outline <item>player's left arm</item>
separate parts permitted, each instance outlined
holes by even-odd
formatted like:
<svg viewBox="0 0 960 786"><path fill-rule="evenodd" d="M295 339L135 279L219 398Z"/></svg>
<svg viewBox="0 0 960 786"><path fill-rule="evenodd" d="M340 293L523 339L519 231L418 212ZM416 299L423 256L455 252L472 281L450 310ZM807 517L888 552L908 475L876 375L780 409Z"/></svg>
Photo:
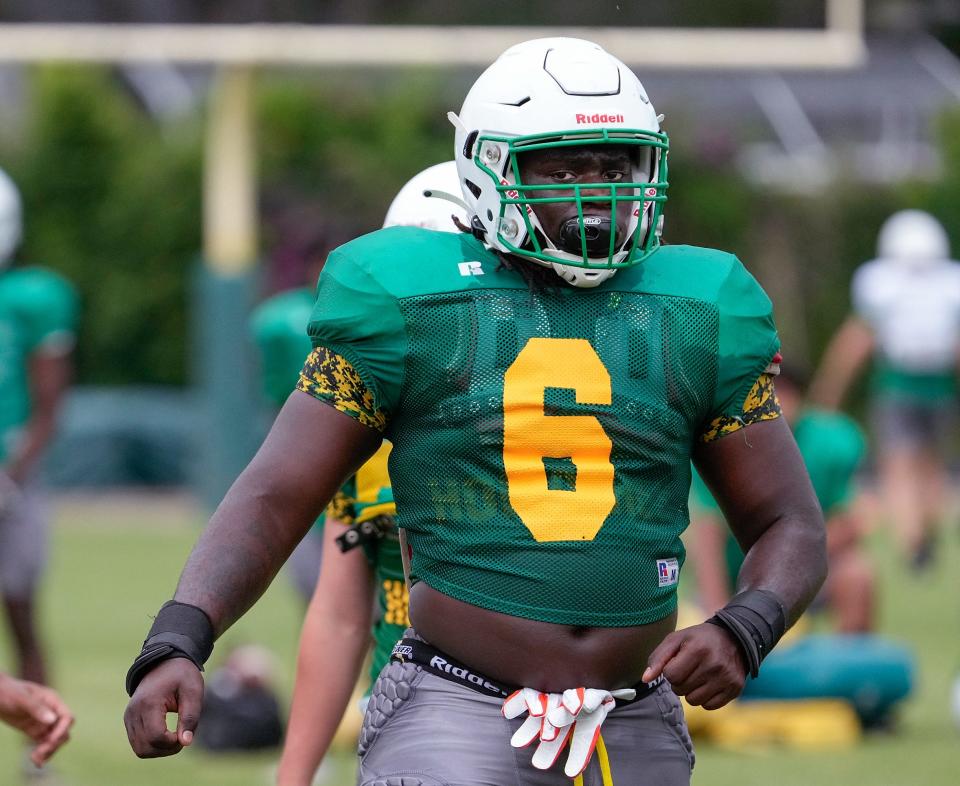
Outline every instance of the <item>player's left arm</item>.
<svg viewBox="0 0 960 786"><path fill-rule="evenodd" d="M31 413L11 458L4 470L14 482L20 485L27 479L53 437L56 427L58 413L66 391L72 378L72 354L67 347L38 348L30 357L28 370L31 401Z"/></svg>
<svg viewBox="0 0 960 786"><path fill-rule="evenodd" d="M671 633L651 655L645 681L663 672L679 695L685 695L689 703L716 710L740 694L748 673L755 673L763 657L812 600L826 576L825 530L822 515L790 428L782 417L759 421L714 440L700 444L693 453L697 469L719 503L732 530L746 555L737 583L737 595L711 621Z"/></svg>

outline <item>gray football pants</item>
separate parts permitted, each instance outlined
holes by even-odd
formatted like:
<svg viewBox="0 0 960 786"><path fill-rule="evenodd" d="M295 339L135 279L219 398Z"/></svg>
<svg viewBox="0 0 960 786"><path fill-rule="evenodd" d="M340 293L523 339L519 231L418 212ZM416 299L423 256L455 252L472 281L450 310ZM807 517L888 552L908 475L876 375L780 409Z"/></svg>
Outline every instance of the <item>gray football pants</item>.
<svg viewBox="0 0 960 786"><path fill-rule="evenodd" d="M513 749L508 741L524 719L505 720L500 711L502 701L425 671L413 663L391 662L384 668L374 687L360 736L358 786L571 786L572 781L562 772L567 753L564 749L554 767L547 771L536 770L530 763L534 747ZM600 729L609 759L613 786L688 786L694 761L692 745L679 700L665 681L648 697L613 709ZM597 752L583 774L583 786L604 786Z"/></svg>

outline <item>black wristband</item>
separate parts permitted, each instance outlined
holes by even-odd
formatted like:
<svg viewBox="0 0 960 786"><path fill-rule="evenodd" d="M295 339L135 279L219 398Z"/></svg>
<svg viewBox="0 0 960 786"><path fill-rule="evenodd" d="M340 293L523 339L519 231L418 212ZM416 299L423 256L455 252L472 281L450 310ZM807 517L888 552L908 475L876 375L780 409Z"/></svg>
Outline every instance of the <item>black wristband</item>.
<svg viewBox="0 0 960 786"><path fill-rule="evenodd" d="M206 613L198 607L174 601L169 601L161 607L148 634L141 651L127 672L125 684L128 695L132 696L142 678L162 661L174 658L186 658L195 664L200 671L212 652L215 635L212 623Z"/></svg>
<svg viewBox="0 0 960 786"><path fill-rule="evenodd" d="M784 634L786 627L786 621L783 603L774 593L767 590L748 590L735 596L707 622L722 627L732 634L745 657L750 675L753 679L758 676L760 664Z"/></svg>

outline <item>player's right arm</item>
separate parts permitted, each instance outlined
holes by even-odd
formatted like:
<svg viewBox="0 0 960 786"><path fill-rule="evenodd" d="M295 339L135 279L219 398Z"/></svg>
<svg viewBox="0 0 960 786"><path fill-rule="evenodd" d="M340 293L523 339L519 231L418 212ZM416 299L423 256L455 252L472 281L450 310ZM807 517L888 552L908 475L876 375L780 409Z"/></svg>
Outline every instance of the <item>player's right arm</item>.
<svg viewBox="0 0 960 786"><path fill-rule="evenodd" d="M834 336L826 350L810 387L809 397L811 402L827 409L835 410L840 407L848 391L873 352L875 344L875 338L872 330L864 320L857 316L849 316Z"/></svg>
<svg viewBox="0 0 960 786"><path fill-rule="evenodd" d="M362 548L342 553L335 538L343 532L342 523L328 517L325 523L323 553L319 580L307 611L301 635L296 676L289 722L277 776L277 786L310 786L347 706L369 645L373 600L373 573Z"/></svg>
<svg viewBox="0 0 960 786"><path fill-rule="evenodd" d="M216 639L260 597L301 538L342 483L374 452L381 441L380 433L310 395L297 391L286 402L258 453L230 489L189 556L173 600L200 609L208 619ZM143 676L129 702L124 719L131 748L142 758L172 755L191 743L202 705L203 683L198 667L186 657L174 657L161 661ZM165 715L170 711L179 714L176 731L167 731Z"/></svg>

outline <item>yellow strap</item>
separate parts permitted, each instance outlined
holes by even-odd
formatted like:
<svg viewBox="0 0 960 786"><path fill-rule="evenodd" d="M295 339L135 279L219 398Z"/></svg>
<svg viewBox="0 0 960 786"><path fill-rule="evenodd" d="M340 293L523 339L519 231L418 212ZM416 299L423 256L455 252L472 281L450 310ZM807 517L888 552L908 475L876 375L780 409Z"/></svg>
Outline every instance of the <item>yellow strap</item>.
<svg viewBox="0 0 960 786"><path fill-rule="evenodd" d="M599 760L602 776L602 780L603 786L614 786L612 776L608 755L602 735L598 735L596 750Z"/></svg>
<svg viewBox="0 0 960 786"><path fill-rule="evenodd" d="M582 774L580 774L575 777L573 782L574 786L583 786L583 778Z"/></svg>

